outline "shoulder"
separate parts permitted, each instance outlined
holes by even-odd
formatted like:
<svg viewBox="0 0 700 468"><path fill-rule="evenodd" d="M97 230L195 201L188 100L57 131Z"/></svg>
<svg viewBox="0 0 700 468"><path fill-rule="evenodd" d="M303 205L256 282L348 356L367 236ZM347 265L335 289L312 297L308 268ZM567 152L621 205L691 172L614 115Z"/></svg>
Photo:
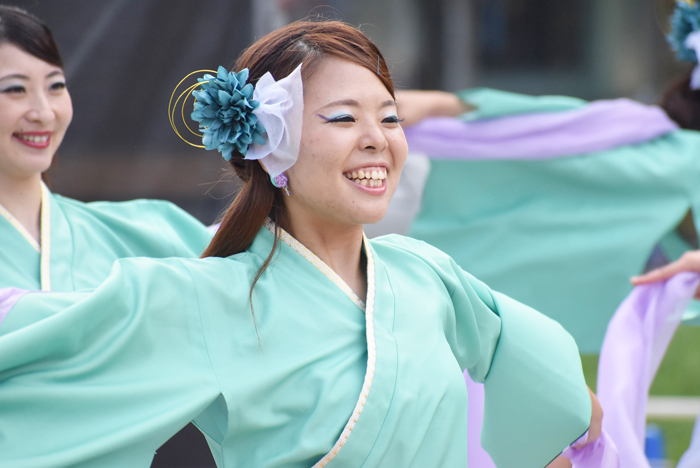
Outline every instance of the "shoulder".
<svg viewBox="0 0 700 468"><path fill-rule="evenodd" d="M98 238L113 248L119 248L120 256L142 256L159 257L180 256L187 257L198 256L210 241L212 234L201 222L171 202L159 200L138 200L119 202L102 201L85 203L58 195L54 195L54 200L70 225L74 236Z"/></svg>
<svg viewBox="0 0 700 468"><path fill-rule="evenodd" d="M63 207L68 207L76 210L80 210L98 217L121 217L132 220L134 215L142 216L165 218L181 217L194 219L188 213L169 201L162 200L140 199L119 202L105 201L83 202L59 195L54 194L56 201Z"/></svg>
<svg viewBox="0 0 700 468"><path fill-rule="evenodd" d="M405 271L415 266L422 268L428 268L432 270L436 273L444 280L453 275L456 265L451 257L437 248L423 241L401 235L391 234L370 240L370 244L377 253L380 259L387 265L395 265Z"/></svg>
<svg viewBox="0 0 700 468"><path fill-rule="evenodd" d="M115 262L107 282L113 279L123 283L133 284L134 289L153 291L160 290L174 294L203 286L221 285L223 289L229 288L233 285L248 283L252 273L256 272L257 264L246 252L226 258L215 257L201 258L180 258L174 257L164 258L133 257L120 259Z"/></svg>
<svg viewBox="0 0 700 468"><path fill-rule="evenodd" d="M700 132L693 130L679 129L661 136L643 144L630 148L633 150L644 151L651 156L652 155L662 160L667 164L673 161L681 162L697 169L698 155L698 151L700 147Z"/></svg>
<svg viewBox="0 0 700 468"><path fill-rule="evenodd" d="M396 234L391 234L371 239L370 243L377 252L388 253L393 252L400 255L407 255L433 261L447 261L451 260L449 256L437 248L423 241L413 238Z"/></svg>
<svg viewBox="0 0 700 468"><path fill-rule="evenodd" d="M423 241L404 236L394 234L371 239L370 243L384 263L395 266L403 272L408 273L412 276L417 276L415 268L431 270L445 286L451 295L455 290L468 288L474 290L481 299L488 304L492 304L491 293L488 286L461 268L449 255L437 248Z"/></svg>

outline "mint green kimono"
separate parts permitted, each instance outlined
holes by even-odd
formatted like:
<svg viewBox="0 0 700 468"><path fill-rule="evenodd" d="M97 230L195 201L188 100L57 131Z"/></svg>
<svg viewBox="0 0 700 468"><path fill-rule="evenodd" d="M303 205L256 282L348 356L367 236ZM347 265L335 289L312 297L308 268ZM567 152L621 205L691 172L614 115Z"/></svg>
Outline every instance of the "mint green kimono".
<svg viewBox="0 0 700 468"><path fill-rule="evenodd" d="M421 242L393 235L365 242L368 287L366 305L330 268L292 237L282 231L278 252L253 292L254 317L248 299L251 279L269 254L275 236L263 227L248 251L226 258L188 259L126 259L118 261L104 284L92 292L25 294L0 325L0 467L147 467L158 447L192 419L206 436L219 467L467 467L467 393L461 371L466 368L476 381L485 381L485 408L482 443L499 467L542 468L588 429L591 407L574 341L556 322L489 288L459 268L447 255Z"/></svg>
<svg viewBox="0 0 700 468"><path fill-rule="evenodd" d="M108 276L114 262L120 258L140 256L155 257L199 257L211 239L211 235L204 226L190 215L169 202L153 200L138 200L126 202L100 202L84 203L53 194L42 186L41 243L36 242L10 214L0 209L0 288L11 286L31 290L47 290L65 292L98 286Z"/></svg>
<svg viewBox="0 0 700 468"><path fill-rule="evenodd" d="M629 278L642 272L654 247L672 231L690 209L700 212L700 132L680 130L642 144L565 158L531 161L522 160L466 161L431 159L431 170L424 190L421 209L408 234L423 240L448 253L457 263L497 289L533 307L561 323L574 336L582 353L598 353L607 325L618 306L631 290ZM479 110L464 117L471 119L495 118L515 114L572 110L585 105L585 101L564 97L533 97L480 89L462 93L462 98L479 106Z"/></svg>

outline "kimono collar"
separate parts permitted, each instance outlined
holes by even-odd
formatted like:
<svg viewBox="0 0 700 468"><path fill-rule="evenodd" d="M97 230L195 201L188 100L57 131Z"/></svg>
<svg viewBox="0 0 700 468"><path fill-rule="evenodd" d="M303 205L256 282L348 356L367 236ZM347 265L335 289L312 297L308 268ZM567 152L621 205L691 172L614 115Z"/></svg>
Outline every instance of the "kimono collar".
<svg viewBox="0 0 700 468"><path fill-rule="evenodd" d="M281 227L279 228L279 238L281 242L285 244L314 266L336 285L339 288L364 312L366 311L366 305L338 274L314 253ZM274 240L274 234L277 227L273 220L267 219L264 225L259 232L249 250L264 258L266 258L272 248ZM363 233L363 247L366 253L369 248L368 242ZM368 284L368 299L370 284L369 279L370 275L369 271L367 272ZM368 271L369 269L369 261L371 254L367 254L368 260Z"/></svg>
<svg viewBox="0 0 700 468"><path fill-rule="evenodd" d="M280 240L315 266L347 294L355 297L361 304L356 303L365 313L366 334L368 358L366 372L361 393L351 416L332 449L317 462L312 468L323 468L336 457L348 440L358 421L367 401L374 377L377 356L376 349L374 320L375 284L375 267L373 253L367 239L363 234L363 244L367 258L367 302L366 306L337 274L312 252L287 232L280 228L279 233ZM262 227L248 251L265 258L268 256L274 241L274 233L276 226L269 218Z"/></svg>
<svg viewBox="0 0 700 468"><path fill-rule="evenodd" d="M51 240L51 212L50 207L51 203L49 190L43 182L41 182L41 199L40 222L40 242L33 238L22 224L8 211L0 204L0 216L4 217L27 241L40 255L40 276L41 290L46 291L51 291L50 270Z"/></svg>

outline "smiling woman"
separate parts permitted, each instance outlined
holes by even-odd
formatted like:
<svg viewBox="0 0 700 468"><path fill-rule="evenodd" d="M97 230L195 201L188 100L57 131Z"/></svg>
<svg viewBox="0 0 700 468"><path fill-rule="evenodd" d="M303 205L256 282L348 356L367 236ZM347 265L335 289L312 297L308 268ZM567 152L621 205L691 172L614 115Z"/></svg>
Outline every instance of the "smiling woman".
<svg viewBox="0 0 700 468"><path fill-rule="evenodd" d="M32 238L39 239L39 211L41 203L41 174L48 169L72 119L72 104L66 87L62 69L62 60L48 29L25 13L2 6L0 21L0 101L2 110L0 117L0 201L15 213L16 218Z"/></svg>
<svg viewBox="0 0 700 468"><path fill-rule="evenodd" d="M526 306L492 290L457 266L451 257L424 243L395 235L368 241L361 225L382 219L398 181L408 150L394 102L393 87L383 57L365 34L341 22L303 22L290 24L253 44L239 59L234 70L205 76L191 88L197 101L192 117L199 122L205 148L219 150L245 182L203 259L128 259L119 261L109 278L92 293L31 294L0 290L0 313L7 314L0 324L0 418L4 422L0 448L0 462L13 466L49 467L59 459L62 466L148 466L156 448L192 419L205 435L219 466L284 467L467 467L467 392L462 373L466 368L475 381L484 382L485 401L482 443L499 468L542 468L570 444L594 441L600 432L599 406L586 388L575 342L559 325Z"/></svg>
<svg viewBox="0 0 700 468"><path fill-rule="evenodd" d="M209 238L203 225L169 203L145 201L120 203L82 203L55 195L42 183L42 174L49 168L71 122L73 111L63 71L62 59L48 27L35 17L20 9L0 5L0 287L14 286L32 290L70 291L98 285L108 274L114 261L119 258L131 256L197 256L204 247Z"/></svg>

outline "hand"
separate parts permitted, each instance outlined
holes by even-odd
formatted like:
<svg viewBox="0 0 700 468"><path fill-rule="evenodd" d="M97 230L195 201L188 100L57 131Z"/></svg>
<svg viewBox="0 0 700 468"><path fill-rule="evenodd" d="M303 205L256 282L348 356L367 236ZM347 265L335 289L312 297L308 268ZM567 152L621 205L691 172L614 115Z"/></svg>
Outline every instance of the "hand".
<svg viewBox="0 0 700 468"><path fill-rule="evenodd" d="M588 431L588 436L586 442L582 445L586 445L596 440L600 435L602 431L603 410L596 395L588 388L591 400L592 406L592 414L590 424Z"/></svg>
<svg viewBox="0 0 700 468"><path fill-rule="evenodd" d="M402 126L406 127L416 124L425 118L434 117L455 117L473 109L456 95L451 93L439 91L404 90L395 92L398 108L398 115L400 119L403 119Z"/></svg>
<svg viewBox="0 0 700 468"><path fill-rule="evenodd" d="M591 400L591 418L588 430L588 435L585 442L576 446L576 448L581 448L595 441L600 436L602 429L603 410L596 395L588 388L589 393ZM569 459L565 458L562 454L545 467L547 468L571 468L572 465Z"/></svg>
<svg viewBox="0 0 700 468"><path fill-rule="evenodd" d="M700 251L688 251L677 261L660 268L639 276L631 278L631 282L634 286L652 283L659 281L666 280L681 272L696 272L700 273ZM700 300L700 286L695 293L695 298Z"/></svg>

